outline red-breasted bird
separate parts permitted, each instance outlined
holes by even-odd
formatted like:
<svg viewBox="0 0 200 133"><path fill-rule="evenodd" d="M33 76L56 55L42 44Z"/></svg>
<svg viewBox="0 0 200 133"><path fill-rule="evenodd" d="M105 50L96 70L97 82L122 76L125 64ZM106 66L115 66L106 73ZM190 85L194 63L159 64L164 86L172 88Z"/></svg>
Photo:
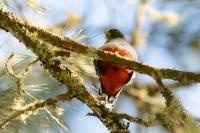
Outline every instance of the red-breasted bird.
<svg viewBox="0 0 200 133"><path fill-rule="evenodd" d="M101 86L99 90L99 94L98 99L101 99L101 102L108 108L112 111L113 107L114 104L118 97L120 93L129 81L135 77L135 71L131 70L121 67L114 65L109 62L101 60L96 60L95 58L94 63L97 76L98 75ZM135 60L137 59L137 55L134 49L128 42L124 36L119 30L115 29L111 29L107 31L105 31L105 35L107 40L105 44L101 47L100 46L100 50L108 51L111 52L128 59Z"/></svg>

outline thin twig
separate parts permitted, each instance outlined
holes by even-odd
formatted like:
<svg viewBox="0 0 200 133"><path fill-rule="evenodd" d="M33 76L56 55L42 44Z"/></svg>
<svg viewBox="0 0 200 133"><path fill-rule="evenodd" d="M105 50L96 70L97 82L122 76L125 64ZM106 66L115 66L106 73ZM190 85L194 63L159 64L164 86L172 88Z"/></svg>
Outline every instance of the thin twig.
<svg viewBox="0 0 200 133"><path fill-rule="evenodd" d="M155 106L156 106L156 107L161 109L165 107L165 104L163 104L161 99L158 97L149 96L147 91L149 90L145 89L140 89L140 90L132 88L126 89L126 94L142 102L148 105Z"/></svg>
<svg viewBox="0 0 200 133"><path fill-rule="evenodd" d="M33 64L34 64L39 60L37 59L33 61L34 62L29 63L24 71L18 75L15 74L13 68L11 66L11 61L14 56L13 52L8 58L8 59L5 66L6 66L6 72L16 81L17 85L18 93L18 97L21 97L22 99L24 92L24 87L23 80L25 76L28 72Z"/></svg>
<svg viewBox="0 0 200 133"><path fill-rule="evenodd" d="M144 17L147 4L148 4L149 0L140 0L139 7L138 5L138 10L136 12L135 23L134 30L133 28L132 33L131 44L133 45L137 45L138 43L142 43L140 44L144 43L143 40L144 42L143 38L144 40L144 35L142 33L141 28L140 30L142 22L142 18Z"/></svg>
<svg viewBox="0 0 200 133"><path fill-rule="evenodd" d="M198 128L196 124L196 120L193 117L189 115L182 105L178 98L174 95L172 91L166 87L165 86L162 82L162 81L158 74L155 71L155 75L154 78L156 81L156 82L160 88L161 92L164 97L166 101L166 108L162 111L164 112L158 113L156 115L156 119L160 121L165 127L171 130L174 130L175 127L181 127L181 130L183 130L186 132L200 132L200 128Z"/></svg>
<svg viewBox="0 0 200 133"><path fill-rule="evenodd" d="M15 112L11 115L9 116L4 120L2 120L4 121L0 123L0 128L2 128L8 123L12 120L17 118L18 117L23 114L27 114L25 113L29 112L29 115L32 114L38 110L43 108L47 106L54 105L59 102L63 102L71 100L74 96L73 93L69 92L66 92L68 93L58 95L53 98L50 98L44 101L39 101L33 104L31 104L23 109L20 110Z"/></svg>
<svg viewBox="0 0 200 133"><path fill-rule="evenodd" d="M36 59L30 63L29 63L25 69L21 74L20 72L20 77L25 77L25 76L29 71L32 66L40 60L38 58Z"/></svg>
<svg viewBox="0 0 200 133"><path fill-rule="evenodd" d="M6 71L13 79L17 79L17 77L14 72L11 66L11 61L14 56L14 53L12 53L8 58L5 65Z"/></svg>
<svg viewBox="0 0 200 133"><path fill-rule="evenodd" d="M155 74L154 78L156 81L156 82L160 88L161 92L165 98L166 100L166 104L168 108L172 102L174 98L173 93L170 91L172 90L170 90L163 85L165 84L163 84L161 79L159 75L159 73L158 75L155 71Z"/></svg>
<svg viewBox="0 0 200 133"><path fill-rule="evenodd" d="M6 72L15 80L17 84L18 94L19 97L23 97L24 92L23 85L23 79L19 76L16 75L13 70L11 66L11 60L14 56L13 52L9 57L6 63Z"/></svg>
<svg viewBox="0 0 200 133"><path fill-rule="evenodd" d="M145 121L140 118L131 116L124 113L118 114L120 113L116 113L116 117L117 117L128 120L128 121L139 124L139 125L143 125L145 127L149 127L155 124L153 121Z"/></svg>

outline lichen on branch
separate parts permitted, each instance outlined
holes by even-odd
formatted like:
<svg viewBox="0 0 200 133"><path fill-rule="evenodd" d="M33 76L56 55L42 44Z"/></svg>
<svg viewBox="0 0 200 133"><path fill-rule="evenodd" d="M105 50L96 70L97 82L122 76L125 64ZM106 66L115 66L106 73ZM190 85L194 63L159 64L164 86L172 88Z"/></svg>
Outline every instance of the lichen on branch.
<svg viewBox="0 0 200 133"><path fill-rule="evenodd" d="M148 75L152 77L154 77L155 72L158 73L161 79L169 79L176 80L184 84L193 83L200 83L200 73L189 72L172 69L164 68L158 68L147 65L137 61L126 59L115 54L108 52L96 49L92 47L82 44L71 39L67 37L63 37L58 35L54 35L54 34L37 27L32 26L28 24L25 24L16 19L10 23L14 24L12 25L17 25L23 27L31 34L44 42L46 42L61 49L73 52L87 56L92 58L105 60L117 65L120 66L133 70L134 70L139 73ZM0 18L7 20L3 16L2 15ZM11 18L11 20L13 19L15 18ZM1 12L0 15L2 14Z"/></svg>
<svg viewBox="0 0 200 133"><path fill-rule="evenodd" d="M85 86L82 81L82 79L75 74L68 68L67 67L62 65L60 61L56 58L55 52L51 51L53 46L48 43L46 43L46 41L36 37L34 33L29 31L29 25L25 24L21 22L10 13L1 8L0 9L0 19L3 21L0 21L0 28L1 28L11 33L22 42L23 42L25 46L33 51L38 57L38 58L46 70L48 70L51 74L54 77L59 81L67 86L68 90L68 92L72 93L74 97L86 104L96 115L108 129L112 132L119 132L117 131L129 132L127 125L121 122L122 119L126 119L144 126L148 126L152 124L146 124L149 123L138 118L126 115L118 115L115 113L111 112L101 104L90 94ZM13 119L14 115L7 119ZM37 106L40 107L40 105L38 102ZM80 46L77 50L81 50Z"/></svg>

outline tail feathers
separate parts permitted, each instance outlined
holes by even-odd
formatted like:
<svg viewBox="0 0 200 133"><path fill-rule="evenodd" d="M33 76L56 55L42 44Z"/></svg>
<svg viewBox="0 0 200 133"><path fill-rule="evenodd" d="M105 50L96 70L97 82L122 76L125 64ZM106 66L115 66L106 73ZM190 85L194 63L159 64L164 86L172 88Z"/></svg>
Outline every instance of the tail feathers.
<svg viewBox="0 0 200 133"><path fill-rule="evenodd" d="M109 109L109 111L112 111L116 102L118 98L118 95L114 97L109 97L108 99L108 96L106 94L102 93L102 95L97 96L98 101L101 101L99 102L105 106L105 107ZM95 112L94 114L92 110L91 113L90 111L87 115L91 116L95 116Z"/></svg>
<svg viewBox="0 0 200 133"><path fill-rule="evenodd" d="M116 100L116 98L114 97L112 98L111 96L110 98L106 100L105 105L105 107L109 109L111 112L113 110Z"/></svg>
<svg viewBox="0 0 200 133"><path fill-rule="evenodd" d="M112 111L116 102L118 98L118 96L113 97L109 97L106 95L100 95L99 94L98 99L105 107L109 109L109 111Z"/></svg>

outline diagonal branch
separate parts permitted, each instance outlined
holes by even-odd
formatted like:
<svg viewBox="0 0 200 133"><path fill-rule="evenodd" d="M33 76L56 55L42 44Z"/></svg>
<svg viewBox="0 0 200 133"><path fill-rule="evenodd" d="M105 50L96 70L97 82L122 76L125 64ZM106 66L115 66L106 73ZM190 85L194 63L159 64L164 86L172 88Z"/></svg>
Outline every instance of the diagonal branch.
<svg viewBox="0 0 200 133"><path fill-rule="evenodd" d="M178 70L161 68L157 68L135 61L126 59L115 54L95 49L95 48L84 45L78 42L76 42L67 37L58 36L51 33L42 29L20 22L19 20L14 17L9 17L10 13L1 10L0 13L0 20L5 20L0 25L2 29L6 30L3 23L11 24L10 27L14 27L18 26L18 27L26 29L27 31L35 37L37 37L43 41L55 46L62 48L69 51L76 52L76 53L85 55L92 58L101 59L108 61L119 66L134 70L142 74L145 74L154 77L155 72L159 74L161 79L170 79L177 80L184 83L184 84L192 82L195 83L200 83L200 75L199 73L187 72Z"/></svg>
<svg viewBox="0 0 200 133"><path fill-rule="evenodd" d="M18 118L16 117L20 117L20 115L25 114L28 112L29 115L32 114L38 110L45 107L46 106L54 105L59 102L68 101L72 99L73 98L73 94L70 92L66 92L68 93L58 95L53 98L50 98L44 101L40 101L34 104L28 106L23 109L19 110L15 112L7 118L5 120L4 119L2 123L0 123L0 128L1 128L7 124L12 120Z"/></svg>
<svg viewBox="0 0 200 133"><path fill-rule="evenodd" d="M37 39L34 35L30 34L26 28L26 25L22 27L22 23L19 23L19 20L16 18L10 13L0 8L0 21L0 28L1 28L12 33L12 34L26 45L26 47L31 49L38 57L45 69L49 71L52 75L54 77L60 82L65 84L70 92L74 93L74 96L79 100L86 104L87 106L91 108L91 109L102 122L111 132L121 131L125 132L129 132L126 125L120 122L123 118L127 119L133 122L138 122L139 120L139 124L143 123L144 127L146 122L145 122L137 118L129 116L130 117L121 117L123 116L117 117L117 115L116 114L111 112L101 104L88 92L86 88L82 82L82 80L69 69L61 64L61 63L56 57L52 51L51 53L52 46L44 43L42 40Z"/></svg>
<svg viewBox="0 0 200 133"><path fill-rule="evenodd" d="M172 91L166 87L165 86L160 78L158 74L156 74L154 78L156 81L156 82L160 88L162 94L165 98L166 102L166 107L163 112L159 113L156 114L156 119L162 123L162 125L171 130L174 131L178 128L181 128L184 132L191 133L195 133L200 132L200 128L195 124L197 124L195 119L191 116L189 115L180 102L178 98L174 95Z"/></svg>

